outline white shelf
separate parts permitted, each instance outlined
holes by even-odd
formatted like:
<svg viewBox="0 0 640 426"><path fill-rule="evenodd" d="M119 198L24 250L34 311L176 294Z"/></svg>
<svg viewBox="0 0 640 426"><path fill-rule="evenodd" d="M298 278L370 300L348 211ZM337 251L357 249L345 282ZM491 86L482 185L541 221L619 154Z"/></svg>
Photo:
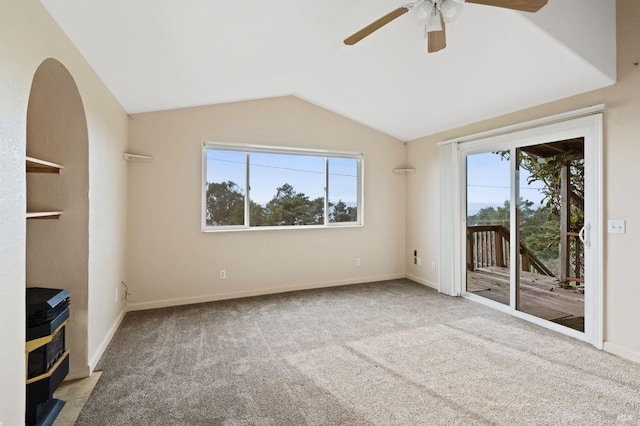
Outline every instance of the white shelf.
<svg viewBox="0 0 640 426"><path fill-rule="evenodd" d="M60 173L60 170L64 168L62 165L27 156L26 159L26 173Z"/></svg>
<svg viewBox="0 0 640 426"><path fill-rule="evenodd" d="M128 161L133 162L151 162L155 159L153 157L142 155L127 153L123 153L123 158Z"/></svg>
<svg viewBox="0 0 640 426"><path fill-rule="evenodd" d="M45 212L27 212L26 214L26 218L29 219L57 219L64 213L61 211L49 211Z"/></svg>
<svg viewBox="0 0 640 426"><path fill-rule="evenodd" d="M393 173L396 174L412 174L416 172L416 169L414 168L396 168L398 169L393 169Z"/></svg>

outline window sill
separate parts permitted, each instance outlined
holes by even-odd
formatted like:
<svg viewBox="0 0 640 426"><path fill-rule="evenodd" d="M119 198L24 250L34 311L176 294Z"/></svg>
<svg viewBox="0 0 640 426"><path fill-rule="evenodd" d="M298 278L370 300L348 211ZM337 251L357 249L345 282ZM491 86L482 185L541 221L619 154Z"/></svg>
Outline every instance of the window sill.
<svg viewBox="0 0 640 426"><path fill-rule="evenodd" d="M362 223L351 223L347 224L325 225L294 226L274 226L252 227L238 227L204 228L200 231L203 233L216 233L239 232L248 232L271 231L299 230L320 229L332 229L355 228L360 228L364 226Z"/></svg>

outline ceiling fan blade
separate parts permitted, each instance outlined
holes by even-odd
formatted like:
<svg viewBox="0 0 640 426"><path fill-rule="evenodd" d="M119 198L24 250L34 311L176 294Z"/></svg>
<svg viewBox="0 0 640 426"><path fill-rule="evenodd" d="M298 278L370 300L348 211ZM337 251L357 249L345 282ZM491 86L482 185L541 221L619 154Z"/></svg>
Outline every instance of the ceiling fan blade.
<svg viewBox="0 0 640 426"><path fill-rule="evenodd" d="M398 8L368 25L344 40L345 45L352 45L358 42L364 38L397 18L408 12L409 8L405 6L402 6Z"/></svg>
<svg viewBox="0 0 640 426"><path fill-rule="evenodd" d="M485 5L505 8L522 11L531 12L536 12L546 5L548 2L548 0L466 0L467 3L473 3Z"/></svg>
<svg viewBox="0 0 640 426"><path fill-rule="evenodd" d="M428 39L428 52L433 53L441 50L446 47L446 32L445 23L441 14L440 16L442 31L433 31L427 33Z"/></svg>

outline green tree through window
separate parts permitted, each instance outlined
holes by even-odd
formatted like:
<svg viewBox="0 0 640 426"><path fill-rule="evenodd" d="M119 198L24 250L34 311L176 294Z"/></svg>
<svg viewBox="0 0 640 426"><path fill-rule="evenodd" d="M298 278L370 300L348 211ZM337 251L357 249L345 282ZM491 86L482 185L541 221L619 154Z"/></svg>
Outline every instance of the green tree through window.
<svg viewBox="0 0 640 426"><path fill-rule="evenodd" d="M297 193L293 187L286 183L277 188L277 193L266 205L264 211L265 219L265 225L272 226L278 226L315 225L324 223L324 198L311 199L303 193Z"/></svg>
<svg viewBox="0 0 640 426"><path fill-rule="evenodd" d="M240 187L235 183L231 181L217 183L215 182L207 183L206 194L206 225L211 226L240 225L244 224L244 195Z"/></svg>
<svg viewBox="0 0 640 426"><path fill-rule="evenodd" d="M210 229L229 227L241 228L246 227L317 226L347 224L359 224L361 154L335 156L328 154L322 155L299 150L271 152L267 149L240 151L238 146L228 150L216 144L205 147L205 179L204 226Z"/></svg>

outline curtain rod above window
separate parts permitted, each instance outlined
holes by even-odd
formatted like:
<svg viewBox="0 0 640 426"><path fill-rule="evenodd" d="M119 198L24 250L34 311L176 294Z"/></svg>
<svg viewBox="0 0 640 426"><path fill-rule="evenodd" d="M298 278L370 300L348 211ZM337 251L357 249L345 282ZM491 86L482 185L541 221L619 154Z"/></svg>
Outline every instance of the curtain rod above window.
<svg viewBox="0 0 640 426"><path fill-rule="evenodd" d="M451 139L437 143L438 146L458 143L469 142L489 137L498 136L523 130L526 130L550 124L557 123L603 112L605 109L605 104L599 104L559 114L520 123L491 130Z"/></svg>

